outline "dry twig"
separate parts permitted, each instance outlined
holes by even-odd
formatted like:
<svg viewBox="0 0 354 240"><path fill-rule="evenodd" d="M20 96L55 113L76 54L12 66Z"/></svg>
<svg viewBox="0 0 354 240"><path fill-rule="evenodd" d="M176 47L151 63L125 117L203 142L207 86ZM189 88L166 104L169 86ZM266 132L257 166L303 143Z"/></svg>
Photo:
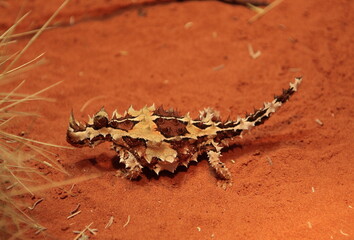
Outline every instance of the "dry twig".
<svg viewBox="0 0 354 240"><path fill-rule="evenodd" d="M130 215L128 215L127 221L123 226L124 229L129 223L130 221Z"/></svg>
<svg viewBox="0 0 354 240"><path fill-rule="evenodd" d="M81 213L81 209L80 211L75 212L68 216L67 215L67 219L73 218L75 216Z"/></svg>
<svg viewBox="0 0 354 240"><path fill-rule="evenodd" d="M253 23L254 22L260 18L271 10L282 2L284 0L276 0L270 4L263 9L256 7L255 6L251 4L247 4L251 9L256 11L258 13L252 17L248 21L249 23Z"/></svg>
<svg viewBox="0 0 354 240"><path fill-rule="evenodd" d="M315 119L315 122L319 124L321 126L323 126L323 122L319 119Z"/></svg>
<svg viewBox="0 0 354 240"><path fill-rule="evenodd" d="M248 51L250 56L254 59L258 58L261 54L261 51L257 51L255 52L251 44L248 44Z"/></svg>
<svg viewBox="0 0 354 240"><path fill-rule="evenodd" d="M114 218L115 217L111 216L108 222L105 227L105 229L109 228L113 223L114 219Z"/></svg>
<svg viewBox="0 0 354 240"><path fill-rule="evenodd" d="M28 207L28 209L33 210L38 204L44 200L44 198L40 198L42 199L37 200L33 205L32 207Z"/></svg>
<svg viewBox="0 0 354 240"><path fill-rule="evenodd" d="M89 231L91 234L96 235L96 233L99 231L96 229L92 229L90 228L93 223L92 221L88 226L87 226L81 231L72 231L76 234L79 234L73 239L76 240L80 239L81 235L82 237L86 231Z"/></svg>
<svg viewBox="0 0 354 240"><path fill-rule="evenodd" d="M273 165L273 163L270 157L266 156L266 158L269 164L272 165Z"/></svg>

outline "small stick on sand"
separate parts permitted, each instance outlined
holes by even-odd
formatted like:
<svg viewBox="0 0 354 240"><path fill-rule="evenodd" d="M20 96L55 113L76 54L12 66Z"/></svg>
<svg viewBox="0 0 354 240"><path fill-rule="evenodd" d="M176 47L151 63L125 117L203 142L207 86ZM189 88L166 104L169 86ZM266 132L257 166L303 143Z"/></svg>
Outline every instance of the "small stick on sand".
<svg viewBox="0 0 354 240"><path fill-rule="evenodd" d="M96 234L98 231L98 229L93 229L89 228L87 229L91 234L96 235Z"/></svg>
<svg viewBox="0 0 354 240"><path fill-rule="evenodd" d="M249 42L248 44L248 51L250 56L254 59L258 58L261 54L261 53L260 51L254 52L254 50L251 44Z"/></svg>
<svg viewBox="0 0 354 240"><path fill-rule="evenodd" d="M315 122L319 124L321 126L323 126L323 122L321 120L317 119L315 119Z"/></svg>
<svg viewBox="0 0 354 240"><path fill-rule="evenodd" d="M185 29L189 29L195 24L192 22L187 22L184 26Z"/></svg>
<svg viewBox="0 0 354 240"><path fill-rule="evenodd" d="M78 195L76 194L74 194L73 191L72 191L75 186L75 185L74 183L68 191L64 190L68 195L69 196L74 197Z"/></svg>
<svg viewBox="0 0 354 240"><path fill-rule="evenodd" d="M28 209L33 210L38 204L44 200L44 198L40 198L42 199L37 200L33 205L32 207L28 207Z"/></svg>
<svg viewBox="0 0 354 240"><path fill-rule="evenodd" d="M247 5L249 6L253 9L255 9L256 7L258 13L248 20L249 23L253 23L254 22L260 18L272 9L281 3L284 0L276 0L270 4L263 9L261 10L253 5L249 4Z"/></svg>
<svg viewBox="0 0 354 240"><path fill-rule="evenodd" d="M92 221L88 226L87 226L81 231L72 231L77 234L78 234L74 239L74 240L78 240L85 232L87 230L88 230L93 223Z"/></svg>
<svg viewBox="0 0 354 240"><path fill-rule="evenodd" d="M273 165L273 163L270 157L266 156L266 158L269 164L272 165Z"/></svg>
<svg viewBox="0 0 354 240"><path fill-rule="evenodd" d="M50 167L52 167L54 166L50 163L46 161L43 161L43 165L44 164Z"/></svg>
<svg viewBox="0 0 354 240"><path fill-rule="evenodd" d="M129 52L125 50L121 50L118 52L119 56L126 56L130 53Z"/></svg>
<svg viewBox="0 0 354 240"><path fill-rule="evenodd" d="M80 207L80 203L79 203L74 210L70 212L72 214L78 211L79 207Z"/></svg>
<svg viewBox="0 0 354 240"><path fill-rule="evenodd" d="M350 235L346 233L341 230L339 230L340 233L345 236L349 236Z"/></svg>
<svg viewBox="0 0 354 240"><path fill-rule="evenodd" d="M81 213L81 211L78 211L80 206L80 203L79 203L74 210L70 212L72 214L68 216L67 219L69 219Z"/></svg>
<svg viewBox="0 0 354 240"><path fill-rule="evenodd" d="M68 216L67 219L73 218L75 216L81 213L81 209L80 211L78 211Z"/></svg>
<svg viewBox="0 0 354 240"><path fill-rule="evenodd" d="M43 231L47 230L47 229L41 226L37 226L38 229L35 233L35 235L37 235Z"/></svg>
<svg viewBox="0 0 354 240"><path fill-rule="evenodd" d="M105 227L105 229L109 228L113 223L114 219L114 218L115 217L111 216L108 222Z"/></svg>
<svg viewBox="0 0 354 240"><path fill-rule="evenodd" d="M256 6L250 3L247 4L247 5L249 8L257 13L260 13L264 11L263 8Z"/></svg>
<svg viewBox="0 0 354 240"><path fill-rule="evenodd" d="M312 226L311 222L308 221L307 223L309 228L310 228L311 230Z"/></svg>
<svg viewBox="0 0 354 240"><path fill-rule="evenodd" d="M12 184L5 189L8 190L9 190L18 184L18 182L16 182Z"/></svg>
<svg viewBox="0 0 354 240"><path fill-rule="evenodd" d="M128 217L127 221L123 226L124 229L129 223L130 221L130 215L128 215Z"/></svg>
<svg viewBox="0 0 354 240"><path fill-rule="evenodd" d="M213 68L213 71L218 71L224 68L226 66L223 64L220 65Z"/></svg>

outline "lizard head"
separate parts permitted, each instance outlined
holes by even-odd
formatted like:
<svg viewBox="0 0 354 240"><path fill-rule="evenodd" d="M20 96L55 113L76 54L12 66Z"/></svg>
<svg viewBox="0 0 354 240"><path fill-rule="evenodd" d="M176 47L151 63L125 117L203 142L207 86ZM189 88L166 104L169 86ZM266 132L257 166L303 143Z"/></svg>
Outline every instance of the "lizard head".
<svg viewBox="0 0 354 240"><path fill-rule="evenodd" d="M108 127L109 123L108 115L102 106L101 110L94 115L92 119L90 116L88 123L84 124L75 120L74 115L72 110L69 119L69 125L67 130L67 134L66 136L67 142L76 147L81 147L88 146L93 147L98 144L103 142L107 139L106 135L102 134L102 129L106 129Z"/></svg>

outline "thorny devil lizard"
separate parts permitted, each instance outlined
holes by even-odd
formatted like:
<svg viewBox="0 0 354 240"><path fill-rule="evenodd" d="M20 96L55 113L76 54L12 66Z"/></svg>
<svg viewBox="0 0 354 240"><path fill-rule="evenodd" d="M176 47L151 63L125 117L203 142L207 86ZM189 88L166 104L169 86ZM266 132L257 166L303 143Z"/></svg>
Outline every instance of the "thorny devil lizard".
<svg viewBox="0 0 354 240"><path fill-rule="evenodd" d="M231 173L220 159L222 149L229 146L235 137L242 137L242 132L256 126L263 124L282 104L286 102L293 93L297 91L302 78L295 78L295 83L290 83L290 87L282 92L280 96L275 96L273 101L264 103L264 106L243 118L239 117L234 121L222 121L218 113L210 108L205 108L197 119L191 119L190 115L180 116L173 110L165 110L161 107L157 108L153 105L136 111L131 107L122 116L115 110L111 119L103 108L94 115L87 123L83 124L75 120L72 111L69 121L69 126L67 132L67 142L76 147L88 146L93 147L105 141L112 141L112 149L116 151L120 162L126 166L120 174L128 179L136 179L142 174L142 170L145 166L158 174L163 170L174 172L178 166L188 167L189 162L196 161L199 155L207 153L209 165L216 171L219 185L225 188L231 184Z"/></svg>

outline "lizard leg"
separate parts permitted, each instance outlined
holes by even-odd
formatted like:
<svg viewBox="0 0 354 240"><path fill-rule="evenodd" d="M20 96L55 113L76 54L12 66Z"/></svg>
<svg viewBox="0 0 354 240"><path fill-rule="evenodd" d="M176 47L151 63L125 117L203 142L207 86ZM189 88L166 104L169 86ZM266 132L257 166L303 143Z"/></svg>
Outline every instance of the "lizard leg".
<svg viewBox="0 0 354 240"><path fill-rule="evenodd" d="M210 165L215 171L220 180L218 180L217 185L223 188L224 189L228 188L227 187L232 185L231 177L231 173L230 172L223 162L222 163L220 159L221 153L218 151L210 151L206 154L208 155L208 160Z"/></svg>
<svg viewBox="0 0 354 240"><path fill-rule="evenodd" d="M135 156L130 152L126 150L122 150L118 152L120 158L120 162L125 164L125 169L122 170L116 174L130 180L138 178L141 175L143 166L139 163Z"/></svg>

